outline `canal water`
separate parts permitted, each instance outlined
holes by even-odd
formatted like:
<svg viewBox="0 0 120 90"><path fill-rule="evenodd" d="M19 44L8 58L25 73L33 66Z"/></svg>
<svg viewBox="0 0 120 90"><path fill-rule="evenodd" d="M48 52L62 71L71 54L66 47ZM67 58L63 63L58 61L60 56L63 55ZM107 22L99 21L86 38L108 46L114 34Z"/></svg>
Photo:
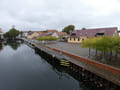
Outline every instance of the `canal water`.
<svg viewBox="0 0 120 90"><path fill-rule="evenodd" d="M71 75L64 70L64 67L62 70L60 67L54 68L52 64L49 63L38 54L34 52L36 51L25 44L18 42L8 42L3 44L0 43L0 90L98 90L96 86L90 82L83 80L85 79L78 80L79 77L73 77L76 75ZM103 90L102 88L101 90Z"/></svg>

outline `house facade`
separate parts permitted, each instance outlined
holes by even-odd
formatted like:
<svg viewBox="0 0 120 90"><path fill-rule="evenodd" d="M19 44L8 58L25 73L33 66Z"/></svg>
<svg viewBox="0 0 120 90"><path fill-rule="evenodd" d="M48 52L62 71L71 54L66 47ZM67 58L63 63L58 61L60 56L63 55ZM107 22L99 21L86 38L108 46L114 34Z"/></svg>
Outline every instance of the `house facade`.
<svg viewBox="0 0 120 90"><path fill-rule="evenodd" d="M27 37L28 33L28 31L22 31L22 35L24 38Z"/></svg>
<svg viewBox="0 0 120 90"><path fill-rule="evenodd" d="M46 30L47 33L46 36L50 36L58 38L60 37L57 35L58 31L56 30Z"/></svg>
<svg viewBox="0 0 120 90"><path fill-rule="evenodd" d="M3 39L3 33L1 27L0 30L0 39Z"/></svg>
<svg viewBox="0 0 120 90"><path fill-rule="evenodd" d="M55 32L51 33L47 33L53 37L55 37L59 39L65 37L67 37L67 33L65 32Z"/></svg>
<svg viewBox="0 0 120 90"><path fill-rule="evenodd" d="M23 38L27 38L28 36L29 35L30 35L35 32L31 31L22 31L22 36Z"/></svg>
<svg viewBox="0 0 120 90"><path fill-rule="evenodd" d="M65 32L57 32L57 35L60 37L58 38L67 37L67 33Z"/></svg>
<svg viewBox="0 0 120 90"><path fill-rule="evenodd" d="M46 32L50 33L59 32L57 30L46 30Z"/></svg>
<svg viewBox="0 0 120 90"><path fill-rule="evenodd" d="M46 30L44 31L23 31L23 34L22 34L24 38L31 39L36 39L40 37L57 37L55 38L67 37L67 33L65 32L59 32L56 30Z"/></svg>
<svg viewBox="0 0 120 90"><path fill-rule="evenodd" d="M34 31L34 32L28 35L27 38L28 39L37 39L37 38L45 35L45 32L39 31Z"/></svg>
<svg viewBox="0 0 120 90"><path fill-rule="evenodd" d="M93 29L79 30L72 31L68 37L68 43L83 43L81 42L88 38L94 37L105 36L110 36L110 37L114 36L118 36L118 31L117 27L111 27L109 28L99 28Z"/></svg>

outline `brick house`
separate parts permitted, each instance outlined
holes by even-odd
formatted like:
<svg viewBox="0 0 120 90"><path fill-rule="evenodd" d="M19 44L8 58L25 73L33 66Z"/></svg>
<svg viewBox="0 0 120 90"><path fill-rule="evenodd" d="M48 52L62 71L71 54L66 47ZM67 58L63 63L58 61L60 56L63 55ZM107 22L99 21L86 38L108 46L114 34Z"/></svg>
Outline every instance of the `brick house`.
<svg viewBox="0 0 120 90"><path fill-rule="evenodd" d="M99 28L93 29L79 30L72 31L68 37L68 43L80 43L87 38L94 37L104 36L108 36L112 37L113 36L117 36L118 35L118 31L117 27L111 27L107 28Z"/></svg>
<svg viewBox="0 0 120 90"><path fill-rule="evenodd" d="M50 33L59 32L57 30L46 30L46 32Z"/></svg>
<svg viewBox="0 0 120 90"><path fill-rule="evenodd" d="M0 39L3 39L3 33L1 27L0 30Z"/></svg>
<svg viewBox="0 0 120 90"><path fill-rule="evenodd" d="M28 38L26 39L35 39L39 37L43 36L47 33L46 32L40 31L34 31L26 37Z"/></svg>
<svg viewBox="0 0 120 90"><path fill-rule="evenodd" d="M46 30L44 31L25 31L23 32L23 36L27 38L28 39L37 39L37 38L46 36L47 37L51 37L49 36L59 38L63 37L67 37L67 33L65 32L59 32L56 30ZM31 33L28 33L29 32Z"/></svg>

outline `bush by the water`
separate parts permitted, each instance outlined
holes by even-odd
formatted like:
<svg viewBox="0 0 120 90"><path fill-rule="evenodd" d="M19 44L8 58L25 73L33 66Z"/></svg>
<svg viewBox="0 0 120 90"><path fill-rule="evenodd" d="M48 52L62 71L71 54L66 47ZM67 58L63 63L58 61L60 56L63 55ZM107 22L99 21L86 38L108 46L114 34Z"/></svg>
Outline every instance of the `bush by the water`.
<svg viewBox="0 0 120 90"><path fill-rule="evenodd" d="M43 41L54 41L58 39L55 37L40 37L36 40Z"/></svg>

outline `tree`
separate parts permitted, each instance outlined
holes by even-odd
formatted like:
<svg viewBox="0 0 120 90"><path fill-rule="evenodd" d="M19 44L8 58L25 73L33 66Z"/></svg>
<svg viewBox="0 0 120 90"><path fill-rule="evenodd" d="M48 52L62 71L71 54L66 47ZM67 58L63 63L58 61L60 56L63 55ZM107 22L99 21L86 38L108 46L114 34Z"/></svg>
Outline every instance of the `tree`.
<svg viewBox="0 0 120 90"><path fill-rule="evenodd" d="M23 32L21 30L19 33L20 37L23 37Z"/></svg>
<svg viewBox="0 0 120 90"><path fill-rule="evenodd" d="M0 52L3 48L2 43L0 43Z"/></svg>
<svg viewBox="0 0 120 90"><path fill-rule="evenodd" d="M82 43L81 47L85 48L89 48L89 52L88 57L90 57L90 49L93 48L93 44L94 40L93 38L89 38L89 39L84 40Z"/></svg>
<svg viewBox="0 0 120 90"><path fill-rule="evenodd" d="M114 38L113 36L113 51L117 52L116 53L116 58L118 53L119 55L120 53L120 37L119 36L115 36Z"/></svg>
<svg viewBox="0 0 120 90"><path fill-rule="evenodd" d="M81 46L85 48L89 48L89 57L90 55L90 48L95 49L96 49L97 52L97 50L102 51L102 54L103 58L102 58L104 61L105 55L106 52L110 52L110 56L109 54L110 58L112 56L112 52L113 50L116 54L116 58L118 53L119 55L120 53L120 37L118 36L113 37L103 36L104 37L99 37L91 38L84 40Z"/></svg>
<svg viewBox="0 0 120 90"><path fill-rule="evenodd" d="M4 34L5 39L6 37L10 39L15 39L17 35L18 36L20 33L20 32L14 28L11 29L7 32Z"/></svg>
<svg viewBox="0 0 120 90"><path fill-rule="evenodd" d="M109 37L105 36L103 37L98 37L101 39L97 40L96 39L97 45L96 46L98 50L102 51L103 55L102 53L103 58L102 56L103 61L105 57L105 52L109 52L111 50L109 49L110 43L111 41Z"/></svg>
<svg viewBox="0 0 120 90"><path fill-rule="evenodd" d="M69 25L65 27L62 31L62 32L66 32L67 34L71 34L69 33L75 29L75 26L73 25Z"/></svg>
<svg viewBox="0 0 120 90"><path fill-rule="evenodd" d="M7 45L9 45L13 50L17 50L18 48L21 44L20 42L12 41L13 42L9 41L11 42L7 41Z"/></svg>
<svg viewBox="0 0 120 90"><path fill-rule="evenodd" d="M82 30L86 30L86 28L82 28Z"/></svg>

